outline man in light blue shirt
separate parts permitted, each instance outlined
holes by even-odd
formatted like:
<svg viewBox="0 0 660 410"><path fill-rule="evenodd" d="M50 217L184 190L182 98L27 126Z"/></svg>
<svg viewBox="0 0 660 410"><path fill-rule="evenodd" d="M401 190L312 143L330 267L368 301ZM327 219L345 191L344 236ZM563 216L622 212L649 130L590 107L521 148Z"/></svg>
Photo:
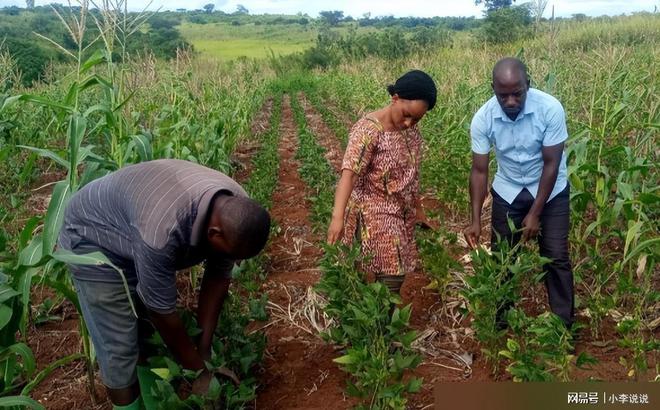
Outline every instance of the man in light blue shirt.
<svg viewBox="0 0 660 410"><path fill-rule="evenodd" d="M494 146L498 169L494 178L491 191L493 198L491 248L497 249L497 234L512 245L521 240L538 239L541 255L551 259L550 263L544 266L546 287L548 291L550 307L570 329L574 318L573 276L568 253L569 210L569 186L567 182L566 160L564 152L564 143L568 137L564 110L560 102L551 95L529 87L529 80L525 66L519 59L505 58L497 62L493 70L492 87L495 95L478 110L471 123L471 134L473 161L470 177L470 190L472 222L464 232L469 245L473 248L477 245L481 231L481 210L487 194L489 153ZM512 233L506 219L511 218L518 229L522 228L522 232ZM499 321L503 320L503 310L499 315Z"/></svg>

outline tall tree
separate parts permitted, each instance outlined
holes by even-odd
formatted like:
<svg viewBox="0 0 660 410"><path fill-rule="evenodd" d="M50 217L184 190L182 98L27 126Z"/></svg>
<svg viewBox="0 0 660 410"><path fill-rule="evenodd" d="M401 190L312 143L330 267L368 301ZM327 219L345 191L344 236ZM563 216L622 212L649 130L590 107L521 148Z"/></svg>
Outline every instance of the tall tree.
<svg viewBox="0 0 660 410"><path fill-rule="evenodd" d="M337 25L344 18L344 14L343 11L339 11L335 10L336 11L323 11L319 12L319 14L322 20L326 22L328 25L333 26Z"/></svg>
<svg viewBox="0 0 660 410"><path fill-rule="evenodd" d="M211 3L204 5L203 8L204 9L206 13L212 13L215 7L215 5Z"/></svg>
<svg viewBox="0 0 660 410"><path fill-rule="evenodd" d="M249 10L243 5L242 4L238 4L236 8L236 13L234 14L249 14Z"/></svg>
<svg viewBox="0 0 660 410"><path fill-rule="evenodd" d="M490 11L508 7L510 7L515 0L475 0L475 5L479 5L483 3L486 7L487 10Z"/></svg>
<svg viewBox="0 0 660 410"><path fill-rule="evenodd" d="M26 0L26 5L28 9L30 9L34 8L35 4L35 0Z"/></svg>

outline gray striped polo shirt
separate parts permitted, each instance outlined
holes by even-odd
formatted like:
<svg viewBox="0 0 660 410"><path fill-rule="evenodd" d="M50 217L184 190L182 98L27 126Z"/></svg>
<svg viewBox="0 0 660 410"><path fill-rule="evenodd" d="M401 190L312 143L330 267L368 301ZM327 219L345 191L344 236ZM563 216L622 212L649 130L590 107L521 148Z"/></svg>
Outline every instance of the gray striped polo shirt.
<svg viewBox="0 0 660 410"><path fill-rule="evenodd" d="M229 276L234 262L219 255L214 256L205 250L205 235L207 215L212 198L221 191L238 196L247 196L246 192L234 181L224 174L200 165L180 160L164 159L128 166L88 184L75 194L66 208L58 245L78 254L100 251L122 270L129 283L135 284L138 295L148 308L160 313L171 313L176 309L176 271L195 265L206 260L206 272ZM72 265L70 270L77 279L101 282L122 282L119 273L110 266Z"/></svg>

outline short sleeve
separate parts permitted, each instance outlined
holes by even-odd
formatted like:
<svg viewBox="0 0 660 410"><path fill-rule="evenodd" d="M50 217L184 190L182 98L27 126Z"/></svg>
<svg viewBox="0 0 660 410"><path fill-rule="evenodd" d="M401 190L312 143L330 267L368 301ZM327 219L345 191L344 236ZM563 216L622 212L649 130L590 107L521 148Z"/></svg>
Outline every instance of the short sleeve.
<svg viewBox="0 0 660 410"><path fill-rule="evenodd" d="M564 110L560 103L558 102L551 105L549 110L546 113L546 117L547 123L543 138L543 146L554 146L567 140L568 136L565 114Z"/></svg>
<svg viewBox="0 0 660 410"><path fill-rule="evenodd" d="M488 154L490 151L491 145L489 137L489 132L486 120L482 110L479 110L475 115L472 120L470 128L471 144L472 151L477 154Z"/></svg>
<svg viewBox="0 0 660 410"><path fill-rule="evenodd" d="M353 126L349 134L348 141L342 165L342 169L347 169L352 170L355 174L359 175L363 173L371 161L377 143L379 132L373 127L365 124L366 120L357 123Z"/></svg>
<svg viewBox="0 0 660 410"><path fill-rule="evenodd" d="M154 311L163 314L173 313L176 309L177 288L176 290L176 273L174 262L169 255L175 254L172 252L168 252L168 248L160 249L154 249L142 241L135 250L134 260L138 282L136 289L139 296L147 308Z"/></svg>

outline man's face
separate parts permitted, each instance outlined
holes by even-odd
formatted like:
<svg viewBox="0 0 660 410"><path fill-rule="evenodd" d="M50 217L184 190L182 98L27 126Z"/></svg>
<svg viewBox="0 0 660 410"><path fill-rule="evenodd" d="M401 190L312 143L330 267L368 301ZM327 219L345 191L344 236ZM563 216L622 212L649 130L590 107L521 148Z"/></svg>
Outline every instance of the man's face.
<svg viewBox="0 0 660 410"><path fill-rule="evenodd" d="M246 247L240 246L239 244L231 243L231 241L227 240L223 234L218 232L210 232L208 238L210 247L210 251L214 253L217 257L221 257L234 260L239 260L248 259L256 255Z"/></svg>
<svg viewBox="0 0 660 410"><path fill-rule="evenodd" d="M499 104L504 112L511 120L515 120L518 115L524 106L527 92L529 87L527 80L521 75L514 75L512 76L501 76L501 78L496 77L493 82L492 85L493 90Z"/></svg>
<svg viewBox="0 0 660 410"><path fill-rule="evenodd" d="M396 128L401 131L409 128L416 124L426 113L429 105L423 100L409 100L400 98L395 94L392 98L393 105L392 116L392 120Z"/></svg>

